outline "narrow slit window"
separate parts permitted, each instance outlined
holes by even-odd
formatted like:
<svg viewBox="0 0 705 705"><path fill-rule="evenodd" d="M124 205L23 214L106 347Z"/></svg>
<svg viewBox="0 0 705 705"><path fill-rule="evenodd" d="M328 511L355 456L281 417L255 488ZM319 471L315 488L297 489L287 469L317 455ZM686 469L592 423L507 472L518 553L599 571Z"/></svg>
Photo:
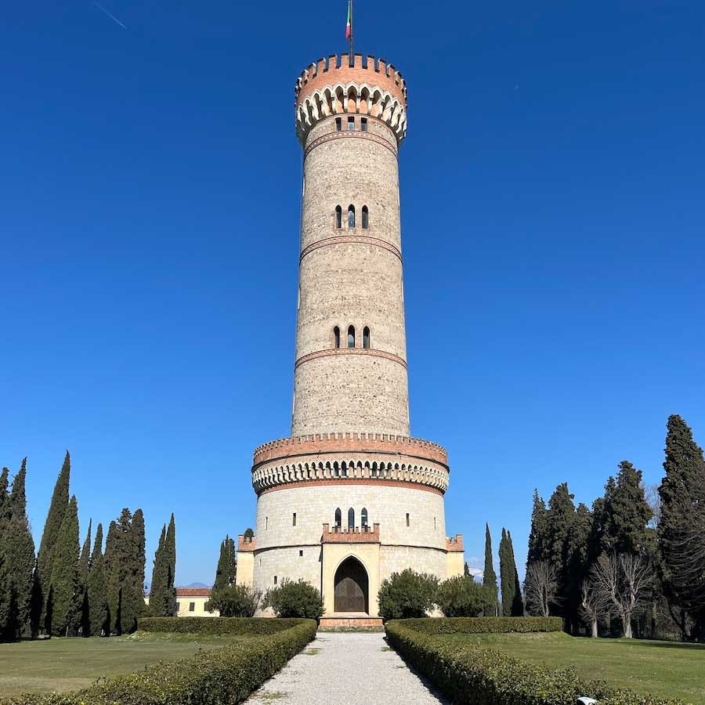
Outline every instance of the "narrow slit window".
<svg viewBox="0 0 705 705"><path fill-rule="evenodd" d="M303 550L299 550L299 557L303 557Z"/></svg>
<svg viewBox="0 0 705 705"><path fill-rule="evenodd" d="M334 344L335 348L340 348L340 328L336 325L334 328Z"/></svg>
<svg viewBox="0 0 705 705"><path fill-rule="evenodd" d="M406 513L406 526L409 527L410 525L410 514L408 513Z"/></svg>
<svg viewBox="0 0 705 705"><path fill-rule="evenodd" d="M368 229L369 227L369 212L367 206L363 206L362 211L362 228L364 229Z"/></svg>
<svg viewBox="0 0 705 705"><path fill-rule="evenodd" d="M355 346L355 330L354 326L350 325L348 329L348 348L354 348Z"/></svg>
<svg viewBox="0 0 705 705"><path fill-rule="evenodd" d="M348 212L348 228L355 228L355 208L353 205L349 205Z"/></svg>
<svg viewBox="0 0 705 705"><path fill-rule="evenodd" d="M367 132L368 127L368 123L367 118L362 117L364 118L361 118L361 131L363 132Z"/></svg>
<svg viewBox="0 0 705 705"><path fill-rule="evenodd" d="M368 526L368 512L366 508L363 508L361 512L361 527L365 530Z"/></svg>
<svg viewBox="0 0 705 705"><path fill-rule="evenodd" d="M277 581L278 579L276 575L274 577L274 585L277 585Z"/></svg>
<svg viewBox="0 0 705 705"><path fill-rule="evenodd" d="M297 515L294 511L292 518L292 526L296 527L297 523Z"/></svg>
<svg viewBox="0 0 705 705"><path fill-rule="evenodd" d="M335 122L336 124L336 130L337 132L341 132L342 130L342 122L341 118L336 118Z"/></svg>
<svg viewBox="0 0 705 705"><path fill-rule="evenodd" d="M348 117L348 131L354 131L355 129L355 118L353 117Z"/></svg>
<svg viewBox="0 0 705 705"><path fill-rule="evenodd" d="M355 513L353 508L349 508L348 515L348 529L350 530L354 529L355 525Z"/></svg>
<svg viewBox="0 0 705 705"><path fill-rule="evenodd" d="M366 349L370 348L370 331L369 327L365 327L363 330L363 348L367 348Z"/></svg>
<svg viewBox="0 0 705 705"><path fill-rule="evenodd" d="M341 206L336 206L335 213L335 226L338 230L342 228L342 210Z"/></svg>
<svg viewBox="0 0 705 705"><path fill-rule="evenodd" d="M334 525L336 528L340 528L342 523L342 513L340 508L335 509L334 521Z"/></svg>

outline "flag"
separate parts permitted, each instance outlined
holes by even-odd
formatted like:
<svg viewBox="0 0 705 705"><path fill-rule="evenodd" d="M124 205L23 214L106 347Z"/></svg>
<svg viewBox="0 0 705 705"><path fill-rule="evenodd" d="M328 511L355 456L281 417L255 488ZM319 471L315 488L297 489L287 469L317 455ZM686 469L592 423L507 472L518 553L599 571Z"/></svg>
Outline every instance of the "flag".
<svg viewBox="0 0 705 705"><path fill-rule="evenodd" d="M348 0L348 9L346 29L345 36L346 36L346 40L350 40L352 37L352 0Z"/></svg>

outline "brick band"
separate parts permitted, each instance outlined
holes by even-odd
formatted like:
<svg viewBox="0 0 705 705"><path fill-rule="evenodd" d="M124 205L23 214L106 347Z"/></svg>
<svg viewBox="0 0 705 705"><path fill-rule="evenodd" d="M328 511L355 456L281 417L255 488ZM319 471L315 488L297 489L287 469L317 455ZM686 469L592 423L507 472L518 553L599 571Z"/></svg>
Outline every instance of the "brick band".
<svg viewBox="0 0 705 705"><path fill-rule="evenodd" d="M397 159L398 152L396 148L383 138L368 132L345 131L335 132L327 133L317 138L307 145L303 155L305 160L311 151L322 144L337 139L366 139L377 143L389 150Z"/></svg>
<svg viewBox="0 0 705 705"><path fill-rule="evenodd" d="M370 348L333 348L313 352L303 356L295 361L295 369L301 365L312 360L324 357L342 355L362 355L386 359L397 363L401 365L406 369L408 363L402 358L394 354L379 350Z"/></svg>
<svg viewBox="0 0 705 705"><path fill-rule="evenodd" d="M428 492L442 496L445 493L440 488L434 487L419 483L400 481L379 479L353 478L339 478L341 479L329 480L328 479L299 481L294 483L280 484L264 488L258 492L258 496L271 492L291 488L309 487L331 485L359 485L382 486L393 487L397 488L402 487Z"/></svg>
<svg viewBox="0 0 705 705"><path fill-rule="evenodd" d="M300 257L300 261L311 252L317 249L333 245L344 244L366 244L384 249L395 255L402 262L402 256L400 250L390 243L375 237L359 235L340 235L322 239L310 244L302 250Z"/></svg>

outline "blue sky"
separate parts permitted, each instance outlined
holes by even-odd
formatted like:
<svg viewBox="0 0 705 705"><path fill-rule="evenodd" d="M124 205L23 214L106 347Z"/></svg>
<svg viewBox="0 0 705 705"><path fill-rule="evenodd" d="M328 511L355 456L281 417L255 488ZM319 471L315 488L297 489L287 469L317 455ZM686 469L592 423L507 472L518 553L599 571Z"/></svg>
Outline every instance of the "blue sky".
<svg viewBox="0 0 705 705"><path fill-rule="evenodd" d="M38 539L64 451L70 448L81 522L111 521L123 506L143 508L147 519L149 566L162 523L175 511L178 535L178 583L212 582L220 539L253 524L255 502L248 475L254 446L289 433L294 347L301 156L293 125L293 84L301 69L320 56L344 50L345 0L316 5L276 1L244 5L220 0L105 0L102 4L126 29L88 0L6 4L0 26L0 64L5 67L0 125L0 333L0 462L16 471L23 456L29 456L29 513ZM705 197L704 4L662 0L600 0L596 2L382 3L356 1L356 48L394 62L409 81L409 133L400 155L412 433L448 446L453 471L447 503L447 531L465 533L468 557L482 555L484 522L489 521L497 547L502 525L511 530L520 564L524 561L533 487L546 496L566 479L579 501L592 502L621 459L631 459L652 483L660 478L666 417L680 412L705 445Z"/></svg>

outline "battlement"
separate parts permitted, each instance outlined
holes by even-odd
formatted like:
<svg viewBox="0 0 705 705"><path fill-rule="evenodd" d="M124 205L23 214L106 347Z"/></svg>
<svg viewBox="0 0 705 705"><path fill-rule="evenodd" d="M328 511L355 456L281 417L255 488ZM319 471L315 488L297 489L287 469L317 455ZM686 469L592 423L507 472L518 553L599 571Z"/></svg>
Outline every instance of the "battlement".
<svg viewBox="0 0 705 705"><path fill-rule="evenodd" d="M326 58L322 58L311 64L302 72L295 85L295 100L297 107L310 94L326 85L332 86L339 84L345 85L354 82L378 87L389 92L400 100L405 108L407 104L407 92L406 83L401 74L393 65L389 64L383 59L377 59L373 56L354 55L352 67L347 54L339 55L335 54Z"/></svg>
<svg viewBox="0 0 705 705"><path fill-rule="evenodd" d="M380 523L375 523L372 528L368 526L349 528L344 528L337 526L330 527L329 523L324 523L321 543L380 543Z"/></svg>
<svg viewBox="0 0 705 705"><path fill-rule="evenodd" d="M255 537L248 537L244 535L238 535L238 552L254 552L256 549L256 541Z"/></svg>
<svg viewBox="0 0 705 705"><path fill-rule="evenodd" d="M367 451L390 452L399 454L416 455L448 465L447 451L442 446L425 440L403 436L388 434L349 432L305 435L275 440L261 445L255 449L253 462L255 466L270 459L311 453L347 451Z"/></svg>
<svg viewBox="0 0 705 705"><path fill-rule="evenodd" d="M451 552L464 552L464 542L462 534L458 534L454 537L446 538L446 551Z"/></svg>

